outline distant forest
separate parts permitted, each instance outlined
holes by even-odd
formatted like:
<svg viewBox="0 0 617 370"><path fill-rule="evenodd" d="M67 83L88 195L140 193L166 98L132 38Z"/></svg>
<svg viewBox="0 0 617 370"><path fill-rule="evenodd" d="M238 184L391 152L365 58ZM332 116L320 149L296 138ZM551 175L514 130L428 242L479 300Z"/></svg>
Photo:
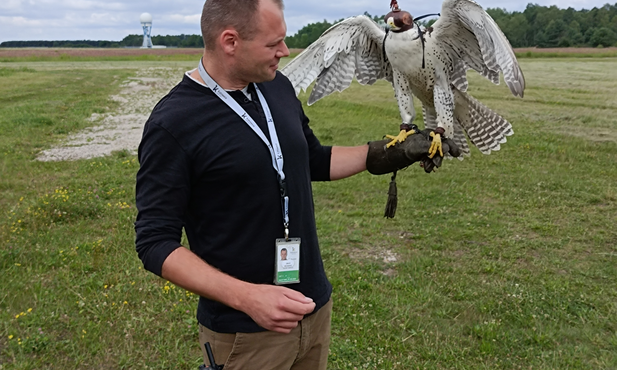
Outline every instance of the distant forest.
<svg viewBox="0 0 617 370"><path fill-rule="evenodd" d="M510 12L504 9L496 8L490 8L486 10L497 23L509 40L514 48L531 47L547 48L554 47L602 47L617 46L617 3L614 5L608 5L590 10L560 9L554 5L549 7L529 4L523 12ZM313 42L333 24L325 20L321 22L309 24L300 30L295 35L286 38L287 45L292 48L305 48ZM383 20L383 17L372 17L375 21ZM430 20L425 25L431 25L435 20Z"/></svg>
<svg viewBox="0 0 617 370"><path fill-rule="evenodd" d="M513 47L538 47L542 48L555 47L568 47L572 46L601 47L617 46L617 3L613 5L607 4L600 8L577 11L572 8L560 9L555 6L547 7L529 4L523 12L509 12L503 9L488 9L487 12L492 16L508 38Z"/></svg>
<svg viewBox="0 0 617 370"><path fill-rule="evenodd" d="M95 41L91 40L65 41L9 41L1 43L0 47L62 47L85 48L111 48L134 47L140 47L143 42L143 35L133 34L126 36L122 41ZM197 48L203 48L204 44L201 35L182 35L176 36L152 36L152 41L154 45L163 45L168 47Z"/></svg>
<svg viewBox="0 0 617 370"><path fill-rule="evenodd" d="M523 12L510 12L504 9L496 8L490 8L486 11L492 16L508 38L513 47L537 47L541 48L558 47L602 47L617 46L617 3L613 5L607 4L600 8L586 9L578 11L572 8L560 9L555 6L546 7L529 3ZM106 41L10 41L1 43L0 47L140 47L143 40L143 35L129 35L119 42ZM292 36L285 38L289 48L305 48L313 42L326 30L340 20L331 23L325 20L321 22L308 24ZM189 35L171 36L152 36L153 44L171 47L203 47L203 41L200 35ZM383 16L375 16L365 13L376 21L383 21ZM431 20L428 25L435 21Z"/></svg>

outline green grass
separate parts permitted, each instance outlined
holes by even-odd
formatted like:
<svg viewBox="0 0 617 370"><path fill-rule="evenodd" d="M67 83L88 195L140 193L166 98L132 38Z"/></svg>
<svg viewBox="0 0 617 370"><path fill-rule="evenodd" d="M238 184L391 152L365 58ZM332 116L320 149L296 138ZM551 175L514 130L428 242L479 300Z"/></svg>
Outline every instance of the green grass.
<svg viewBox="0 0 617 370"><path fill-rule="evenodd" d="M181 54L183 53L164 55L147 54L139 55L109 56L77 56L59 52L57 55L49 56L38 55L14 57L6 56L0 57L0 63L48 62L53 62L57 63L66 62L180 62L199 61L200 55L196 54ZM611 49L599 49L596 51L582 51L576 48L565 48L558 51L540 49L521 51L515 52L517 58L522 59L532 58L537 59L570 58L613 58L617 57L617 50ZM293 49L289 57L292 58L298 55L301 49ZM109 48L111 53L119 49ZM86 51L89 49L81 49L80 50Z"/></svg>
<svg viewBox="0 0 617 370"><path fill-rule="evenodd" d="M507 89L471 76L471 94L512 121L515 133L499 151L486 157L474 149L470 159L447 161L439 171L428 176L416 165L398 174L399 206L395 220L382 219L389 177L363 174L339 182L314 184L316 217L325 265L335 290L330 369L562 369L617 369L617 165L617 59L526 59L521 62L528 86L524 100L511 97ZM87 369L195 369L200 362L195 318L196 297L168 284L141 269L133 244L135 157L122 152L101 159L43 164L33 160L38 152L85 125L90 114L112 111L115 103L107 98L143 62L124 62L113 67L92 63L19 63L13 68L0 68L0 287L0 363L2 369ZM356 145L397 130L400 119L391 88L386 82L365 88L355 84L305 109L315 131L324 144Z"/></svg>

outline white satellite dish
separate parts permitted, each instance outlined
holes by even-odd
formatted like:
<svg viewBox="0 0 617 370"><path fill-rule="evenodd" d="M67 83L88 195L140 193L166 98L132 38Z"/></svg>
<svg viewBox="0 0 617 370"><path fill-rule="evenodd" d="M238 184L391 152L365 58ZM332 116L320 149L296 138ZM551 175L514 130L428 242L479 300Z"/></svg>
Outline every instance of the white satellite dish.
<svg viewBox="0 0 617 370"><path fill-rule="evenodd" d="M140 17L140 22L143 23L152 23L153 18L151 14L147 13L142 13Z"/></svg>

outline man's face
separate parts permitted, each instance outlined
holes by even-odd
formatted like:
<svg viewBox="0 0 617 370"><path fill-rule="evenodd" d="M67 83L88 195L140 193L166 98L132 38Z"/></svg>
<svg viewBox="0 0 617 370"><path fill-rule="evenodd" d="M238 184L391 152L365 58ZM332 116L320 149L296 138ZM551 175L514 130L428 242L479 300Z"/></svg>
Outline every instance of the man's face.
<svg viewBox="0 0 617 370"><path fill-rule="evenodd" d="M285 57L289 55L289 51L284 42L286 34L286 26L282 11L276 4L269 0L261 0L259 6L257 16L257 27L254 32L252 40L240 40L237 55L238 64L236 69L238 77L248 82L262 82L274 80L280 58Z"/></svg>
<svg viewBox="0 0 617 370"><path fill-rule="evenodd" d="M285 250L281 250L281 260L286 260L287 258L286 259L287 255L287 251Z"/></svg>

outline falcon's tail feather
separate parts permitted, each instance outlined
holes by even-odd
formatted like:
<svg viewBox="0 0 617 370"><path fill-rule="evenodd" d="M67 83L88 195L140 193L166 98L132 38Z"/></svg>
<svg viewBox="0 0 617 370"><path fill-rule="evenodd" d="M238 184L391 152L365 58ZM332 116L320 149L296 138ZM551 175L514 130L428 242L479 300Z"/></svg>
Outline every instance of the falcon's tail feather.
<svg viewBox="0 0 617 370"><path fill-rule="evenodd" d="M512 126L509 122L468 94L453 88L455 103L455 109L454 116L464 129L472 143L484 154L490 154L491 152L500 150L500 145L508 140L505 138L513 134Z"/></svg>

